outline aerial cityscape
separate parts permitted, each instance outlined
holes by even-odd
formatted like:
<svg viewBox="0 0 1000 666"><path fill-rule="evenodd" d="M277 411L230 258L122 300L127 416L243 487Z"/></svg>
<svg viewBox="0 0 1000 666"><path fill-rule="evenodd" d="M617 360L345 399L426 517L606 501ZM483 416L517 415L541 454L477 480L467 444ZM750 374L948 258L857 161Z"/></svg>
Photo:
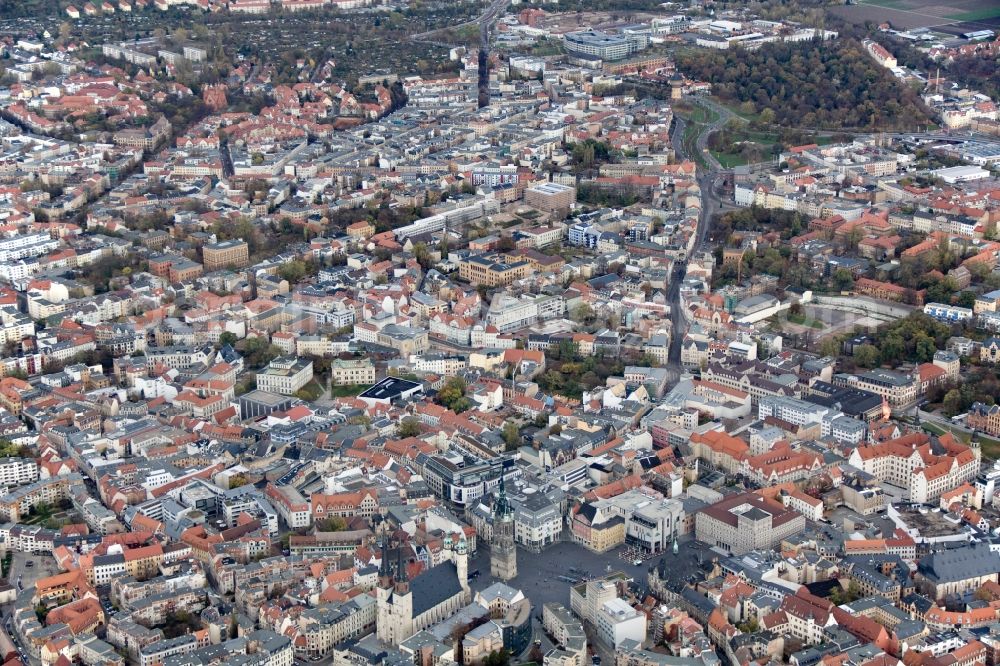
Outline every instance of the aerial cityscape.
<svg viewBox="0 0 1000 666"><path fill-rule="evenodd" d="M0 0L0 666L90 666L999 666L1000 646L1000 0Z"/></svg>

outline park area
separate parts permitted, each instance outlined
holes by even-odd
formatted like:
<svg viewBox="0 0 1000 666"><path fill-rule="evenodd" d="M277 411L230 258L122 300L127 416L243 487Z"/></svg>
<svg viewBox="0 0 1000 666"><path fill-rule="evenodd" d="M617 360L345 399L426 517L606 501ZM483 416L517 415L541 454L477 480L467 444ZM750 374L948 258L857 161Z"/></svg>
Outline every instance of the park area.
<svg viewBox="0 0 1000 666"><path fill-rule="evenodd" d="M983 459L1000 460L1000 440L985 435L977 432L974 437L967 429L956 425L948 425L941 422L933 422L925 421L921 424L924 430L936 435L951 434L964 443L968 444L974 441L979 444Z"/></svg>

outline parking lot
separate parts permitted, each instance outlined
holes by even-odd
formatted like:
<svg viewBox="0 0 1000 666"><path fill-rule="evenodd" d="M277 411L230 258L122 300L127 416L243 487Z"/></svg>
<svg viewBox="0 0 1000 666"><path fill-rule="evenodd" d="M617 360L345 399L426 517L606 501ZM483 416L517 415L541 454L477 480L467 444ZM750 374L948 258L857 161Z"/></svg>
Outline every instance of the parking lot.
<svg viewBox="0 0 1000 666"><path fill-rule="evenodd" d="M11 585L20 590L33 587L38 579L53 575L59 572L54 558L49 555L32 555L14 551L8 578Z"/></svg>

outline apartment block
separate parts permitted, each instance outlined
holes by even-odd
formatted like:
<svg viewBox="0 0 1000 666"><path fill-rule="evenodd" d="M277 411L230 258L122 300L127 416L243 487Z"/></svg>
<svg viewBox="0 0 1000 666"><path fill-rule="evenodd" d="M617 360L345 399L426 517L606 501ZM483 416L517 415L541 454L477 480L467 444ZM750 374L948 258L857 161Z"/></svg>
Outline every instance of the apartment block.
<svg viewBox="0 0 1000 666"><path fill-rule="evenodd" d="M552 182L547 182L532 186L525 191L525 200L528 205L547 212L569 211L576 200L576 189L570 186Z"/></svg>
<svg viewBox="0 0 1000 666"><path fill-rule="evenodd" d="M525 261L509 262L503 261L493 255L473 255L459 262L459 277L464 280L474 285L481 285L489 287L507 286L530 275L532 271L530 262Z"/></svg>
<svg viewBox="0 0 1000 666"><path fill-rule="evenodd" d="M230 240L203 246L203 262L205 271L209 272L225 268L241 268L249 265L249 250L246 242L238 240Z"/></svg>
<svg viewBox="0 0 1000 666"><path fill-rule="evenodd" d="M35 482L39 477L39 471L37 462L29 458L11 458L0 458L0 486L9 487L22 485Z"/></svg>
<svg viewBox="0 0 1000 666"><path fill-rule="evenodd" d="M331 364L331 380L334 385L369 385L375 383L375 367L370 359L335 359Z"/></svg>

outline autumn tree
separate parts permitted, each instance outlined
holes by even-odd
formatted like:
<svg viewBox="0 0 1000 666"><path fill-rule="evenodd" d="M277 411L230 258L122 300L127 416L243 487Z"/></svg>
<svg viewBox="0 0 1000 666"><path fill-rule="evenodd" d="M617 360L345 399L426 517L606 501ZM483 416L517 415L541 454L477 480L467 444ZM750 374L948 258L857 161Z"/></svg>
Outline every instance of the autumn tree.
<svg viewBox="0 0 1000 666"><path fill-rule="evenodd" d="M881 362L881 355L879 351L875 346L868 344L863 344L854 350L854 355L855 361L859 366L870 369L879 366Z"/></svg>
<svg viewBox="0 0 1000 666"><path fill-rule="evenodd" d="M503 426L501 434L505 442L507 451L515 450L520 442L520 431L516 423L512 421L506 421Z"/></svg>
<svg viewBox="0 0 1000 666"><path fill-rule="evenodd" d="M316 523L317 530L323 532L337 532L347 530L347 522L342 516L331 516L323 520Z"/></svg>
<svg viewBox="0 0 1000 666"><path fill-rule="evenodd" d="M284 280L288 281L289 285L294 285L301 281L307 273L307 267L304 261L298 260L292 260L281 265L278 271L279 276Z"/></svg>
<svg viewBox="0 0 1000 666"><path fill-rule="evenodd" d="M442 405L457 413L463 412L471 407L471 402L466 396L467 385L463 378L455 376L449 379L437 394L437 402Z"/></svg>
<svg viewBox="0 0 1000 666"><path fill-rule="evenodd" d="M397 435L401 438L414 437L420 434L421 430L419 421L414 417L410 416L401 420L397 428Z"/></svg>

